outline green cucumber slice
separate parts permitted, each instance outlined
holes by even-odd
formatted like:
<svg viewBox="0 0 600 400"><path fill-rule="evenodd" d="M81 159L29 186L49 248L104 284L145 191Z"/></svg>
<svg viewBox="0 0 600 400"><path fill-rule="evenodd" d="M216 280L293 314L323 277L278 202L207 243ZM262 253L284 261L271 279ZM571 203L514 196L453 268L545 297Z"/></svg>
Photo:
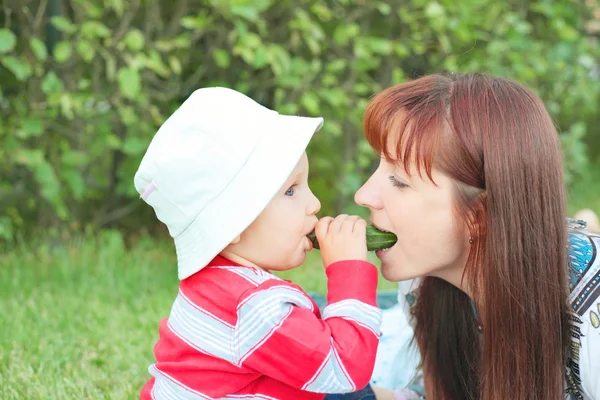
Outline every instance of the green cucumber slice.
<svg viewBox="0 0 600 400"><path fill-rule="evenodd" d="M368 225L366 231L367 251L376 251L391 248L397 241L397 237L394 233L390 232L385 232L378 229L372 225ZM313 231L307 236L312 243L315 249L320 249L319 244L314 231Z"/></svg>

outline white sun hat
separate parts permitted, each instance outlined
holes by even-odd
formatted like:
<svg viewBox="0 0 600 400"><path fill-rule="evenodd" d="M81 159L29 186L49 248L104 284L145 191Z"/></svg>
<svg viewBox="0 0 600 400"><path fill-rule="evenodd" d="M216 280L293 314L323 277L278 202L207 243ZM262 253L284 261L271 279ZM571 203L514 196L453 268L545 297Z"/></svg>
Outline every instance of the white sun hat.
<svg viewBox="0 0 600 400"><path fill-rule="evenodd" d="M249 226L264 209L289 176L301 157L313 135L323 124L324 119L282 115L259 104L247 96L232 89L214 87L198 89L175 111L159 129L149 146L134 177L135 188L145 202L154 208L157 218L165 224L174 240L177 254L179 279L184 279L198 272Z"/></svg>

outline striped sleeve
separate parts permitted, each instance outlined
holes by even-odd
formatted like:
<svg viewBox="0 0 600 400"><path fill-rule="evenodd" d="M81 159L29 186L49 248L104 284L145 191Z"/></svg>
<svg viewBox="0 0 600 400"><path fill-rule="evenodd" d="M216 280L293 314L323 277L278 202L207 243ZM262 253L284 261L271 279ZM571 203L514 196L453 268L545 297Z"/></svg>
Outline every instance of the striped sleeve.
<svg viewBox="0 0 600 400"><path fill-rule="evenodd" d="M240 365L250 367L263 374L296 388L316 393L341 393L359 390L368 384L373 370L379 336L381 313L376 304L377 270L372 264L360 261L345 261L334 264L327 268L329 295L329 305L324 311L323 318L319 318L309 297L298 286L282 281L268 281L245 293L240 300L237 311L238 318L233 342L234 354Z"/></svg>

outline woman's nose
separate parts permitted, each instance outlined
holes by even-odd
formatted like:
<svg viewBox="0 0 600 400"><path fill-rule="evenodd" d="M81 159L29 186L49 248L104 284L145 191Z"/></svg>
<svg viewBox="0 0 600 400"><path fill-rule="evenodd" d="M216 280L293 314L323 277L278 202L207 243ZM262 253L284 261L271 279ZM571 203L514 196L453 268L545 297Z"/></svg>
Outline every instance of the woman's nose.
<svg viewBox="0 0 600 400"><path fill-rule="evenodd" d="M377 186L373 184L373 177L370 177L356 193L354 197L355 203L361 206L366 207L372 209L378 209L382 208L382 204L377 188Z"/></svg>

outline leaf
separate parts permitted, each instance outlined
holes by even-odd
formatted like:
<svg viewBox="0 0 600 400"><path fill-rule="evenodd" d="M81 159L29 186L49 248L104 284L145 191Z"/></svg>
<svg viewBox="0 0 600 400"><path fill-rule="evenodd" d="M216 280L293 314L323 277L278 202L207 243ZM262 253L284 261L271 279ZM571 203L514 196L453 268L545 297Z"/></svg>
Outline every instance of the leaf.
<svg viewBox="0 0 600 400"><path fill-rule="evenodd" d="M76 170L73 169L62 172L62 177L71 190L72 193L75 200L79 201L83 199L85 193L86 187L85 182L81 174Z"/></svg>
<svg viewBox="0 0 600 400"><path fill-rule="evenodd" d="M311 35L308 34L304 36L305 41L308 47L313 55L319 55L321 52L321 47L318 41L314 39L315 38Z"/></svg>
<svg viewBox="0 0 600 400"><path fill-rule="evenodd" d="M347 94L343 90L339 88L330 88L328 89L324 89L320 91L320 97L327 101L331 106L337 109L343 109L347 102L348 98Z"/></svg>
<svg viewBox="0 0 600 400"><path fill-rule="evenodd" d="M70 150L64 152L61 156L61 161L64 166L75 167L84 165L88 162L88 158L87 154L81 151L74 150Z"/></svg>
<svg viewBox="0 0 600 400"><path fill-rule="evenodd" d="M333 34L333 39L336 45L340 47L342 47L348 44L350 38L348 34L347 33L347 29L346 24L342 23L336 27Z"/></svg>
<svg viewBox="0 0 600 400"><path fill-rule="evenodd" d="M298 112L298 104L294 103L288 103L278 107L278 110L283 114L292 115L296 115Z"/></svg>
<svg viewBox="0 0 600 400"><path fill-rule="evenodd" d="M175 41L169 40L164 40L160 39L155 41L154 45L157 50L163 52L170 52L176 47L176 43L173 42Z"/></svg>
<svg viewBox="0 0 600 400"><path fill-rule="evenodd" d="M191 44L191 39L188 33L184 33L180 35L179 35L172 41L173 45L177 48L183 49L187 49L190 48Z"/></svg>
<svg viewBox="0 0 600 400"><path fill-rule="evenodd" d="M3 27L0 31L0 53L7 53L11 51L15 48L16 44L16 37L14 33L10 30Z"/></svg>
<svg viewBox="0 0 600 400"><path fill-rule="evenodd" d="M282 76L289 73L292 67L292 62L289 53L282 46L275 44L271 44L267 49L267 55L271 68L276 76Z"/></svg>
<svg viewBox="0 0 600 400"><path fill-rule="evenodd" d="M596 64L594 58L589 54L581 54L577 59L578 63L590 71L593 70Z"/></svg>
<svg viewBox="0 0 600 400"><path fill-rule="evenodd" d="M0 216L0 238L9 242L13 241L14 233L12 220L10 217L6 216Z"/></svg>
<svg viewBox="0 0 600 400"><path fill-rule="evenodd" d="M182 67L181 63L178 58L174 56L170 56L168 61L172 71L177 75L180 75L182 72Z"/></svg>
<svg viewBox="0 0 600 400"><path fill-rule="evenodd" d="M331 20L332 16L332 12L326 5L318 3L315 3L311 8L311 12L315 15L321 20L323 21L327 21Z"/></svg>
<svg viewBox="0 0 600 400"><path fill-rule="evenodd" d="M353 89L354 93L361 95L366 95L371 92L371 91L367 84L363 82L358 82L353 85Z"/></svg>
<svg viewBox="0 0 600 400"><path fill-rule="evenodd" d="M122 149L123 153L132 156L142 155L147 148L147 143L136 137L130 137L132 138L127 138L123 144Z"/></svg>
<svg viewBox="0 0 600 400"><path fill-rule="evenodd" d="M371 50L375 53L383 55L390 55L393 49L393 46L391 41L383 38L370 37L368 39L368 43Z"/></svg>
<svg viewBox="0 0 600 400"><path fill-rule="evenodd" d="M37 118L30 118L22 120L24 121L21 124L21 129L17 131L17 135L22 139L25 139L31 137L36 137L41 135L43 131L43 123L41 119Z"/></svg>
<svg viewBox="0 0 600 400"><path fill-rule="evenodd" d="M406 77L403 70L400 68L394 68L394 69L392 73L392 80L393 84L398 84L403 82L406 81Z"/></svg>
<svg viewBox="0 0 600 400"><path fill-rule="evenodd" d="M391 11L391 6L385 2L380 2L377 4L377 8L382 15L386 16L390 15Z"/></svg>
<svg viewBox="0 0 600 400"><path fill-rule="evenodd" d="M70 120L74 118L74 114L73 110L74 106L73 100L69 92L65 93L61 93L59 101L60 107L61 112L66 118Z"/></svg>
<svg viewBox="0 0 600 400"><path fill-rule="evenodd" d="M122 145L122 143L121 139L113 134L109 134L106 138L105 143L107 147L108 148L113 150L120 149Z"/></svg>
<svg viewBox="0 0 600 400"><path fill-rule="evenodd" d="M41 149L33 149L21 148L16 151L14 159L17 164L23 165L27 167L33 167L41 163L44 159L43 153Z"/></svg>
<svg viewBox="0 0 600 400"><path fill-rule="evenodd" d="M182 18L180 22L182 27L193 30L200 30L204 29L209 21L209 19L206 14L203 12L195 16L187 16Z"/></svg>
<svg viewBox="0 0 600 400"><path fill-rule="evenodd" d="M107 28L104 24L99 21L95 21L87 21L83 23L81 29L83 36L89 39L102 38L110 36L111 32L109 28Z"/></svg>
<svg viewBox="0 0 600 400"><path fill-rule="evenodd" d="M136 70L128 68L121 68L118 73L117 78L120 90L124 97L128 98L133 99L140 93L141 87L141 78L139 72Z"/></svg>
<svg viewBox="0 0 600 400"><path fill-rule="evenodd" d="M90 18L87 19L99 19L103 16L104 10L104 6L99 4L94 4L94 2L92 2L84 0L79 0L86 5L83 6L86 13L86 16Z"/></svg>
<svg viewBox="0 0 600 400"><path fill-rule="evenodd" d="M118 17L122 17L124 11L124 7L123 0L109 0L108 3Z"/></svg>
<svg viewBox="0 0 600 400"><path fill-rule="evenodd" d="M30 77L33 73L32 68L29 64L23 62L15 57L11 56L4 56L0 58L0 62L11 72L12 72L19 81L23 81Z"/></svg>
<svg viewBox="0 0 600 400"><path fill-rule="evenodd" d="M163 61L161 56L159 52L154 49L149 52L149 56L144 58L143 66L151 70L157 74L165 78L169 77L170 71L167 66Z"/></svg>
<svg viewBox="0 0 600 400"><path fill-rule="evenodd" d="M180 21L181 26L188 29L195 29L196 27L196 18L191 16L184 16L186 17L182 17Z"/></svg>
<svg viewBox="0 0 600 400"><path fill-rule="evenodd" d="M257 20L259 15L259 11L253 5L247 4L242 4L240 5L231 5L230 11L233 15L238 16L253 22Z"/></svg>
<svg viewBox="0 0 600 400"><path fill-rule="evenodd" d="M344 46L348 44L350 40L355 38L360 32L360 26L354 23L348 24L343 21L336 27L333 33L333 39L335 43L339 46Z"/></svg>
<svg viewBox="0 0 600 400"><path fill-rule="evenodd" d="M569 42L573 42L577 40L580 36L579 31L572 26L568 26L566 25L561 29L560 30L560 35L565 41Z"/></svg>
<svg viewBox="0 0 600 400"><path fill-rule="evenodd" d="M445 11L444 7L437 2L433 1L434 2L429 2L425 8L425 15L431 19L440 18L445 16Z"/></svg>
<svg viewBox="0 0 600 400"><path fill-rule="evenodd" d="M90 88L91 86L91 82L89 79L81 78L77 84L77 88L82 91L84 91Z"/></svg>
<svg viewBox="0 0 600 400"><path fill-rule="evenodd" d="M36 38L32 38L30 41L30 46L35 56L40 62L44 62L47 59L48 53L45 45L40 39Z"/></svg>
<svg viewBox="0 0 600 400"><path fill-rule="evenodd" d="M138 122L138 118L134 110L131 106L121 106L117 111L119 115L121 120L125 125L129 126L136 125Z"/></svg>
<svg viewBox="0 0 600 400"><path fill-rule="evenodd" d="M230 65L230 59L229 55L225 50L221 49L215 49L212 54L212 56L217 66L224 69L229 67Z"/></svg>
<svg viewBox="0 0 600 400"><path fill-rule="evenodd" d="M140 30L136 29L132 29L126 35L124 40L130 50L135 51L139 51L143 49L145 44L145 39L143 34Z"/></svg>
<svg viewBox="0 0 600 400"><path fill-rule="evenodd" d="M248 26L246 22L241 20L236 20L234 24L235 24L235 31L238 35L241 40L243 40L249 33L249 31Z"/></svg>
<svg viewBox="0 0 600 400"><path fill-rule="evenodd" d="M82 57L84 61L88 62L92 61L94 57L96 52L94 48L90 42L86 40L82 39L77 41L76 48L77 53Z"/></svg>
<svg viewBox="0 0 600 400"><path fill-rule="evenodd" d="M268 56L265 47L262 46L257 48L254 55L253 66L257 69L261 69L268 65Z"/></svg>
<svg viewBox="0 0 600 400"><path fill-rule="evenodd" d="M359 40L357 40L354 44L354 53L357 58L361 61L369 59L372 56L370 50L367 45L366 41L363 39Z"/></svg>
<svg viewBox="0 0 600 400"><path fill-rule="evenodd" d="M326 64L326 67L327 71L334 73L339 73L345 70L348 66L348 62L346 59L342 58L338 58Z"/></svg>
<svg viewBox="0 0 600 400"><path fill-rule="evenodd" d="M340 123L336 121L329 121L325 127L324 125L324 127L328 133L332 135L333 137L337 137L342 136L343 132L343 130Z"/></svg>
<svg viewBox="0 0 600 400"><path fill-rule="evenodd" d="M70 42L65 41L61 41L55 46L54 51L54 59L59 63L63 63L65 62L71 57L72 53L72 47Z"/></svg>
<svg viewBox="0 0 600 400"><path fill-rule="evenodd" d="M55 16L51 18L51 24L57 29L62 32L69 34L73 34L77 30L70 20L62 16Z"/></svg>
<svg viewBox="0 0 600 400"><path fill-rule="evenodd" d="M409 55L410 53L409 49L408 49L404 44L396 42L393 47L394 51L394 52L399 58L403 58Z"/></svg>
<svg viewBox="0 0 600 400"><path fill-rule="evenodd" d="M313 115L317 115L319 112L319 100L315 94L310 92L307 92L302 95L300 102L302 105L309 113Z"/></svg>
<svg viewBox="0 0 600 400"><path fill-rule="evenodd" d="M45 77L41 85L42 91L47 95L60 93L64 90L64 86L63 82L59 79L54 71L50 71Z"/></svg>
<svg viewBox="0 0 600 400"><path fill-rule="evenodd" d="M35 177L40 187L40 194L53 205L57 209L61 207L62 203L60 195L60 184L52 167L44 158L39 163L34 166L33 171Z"/></svg>

